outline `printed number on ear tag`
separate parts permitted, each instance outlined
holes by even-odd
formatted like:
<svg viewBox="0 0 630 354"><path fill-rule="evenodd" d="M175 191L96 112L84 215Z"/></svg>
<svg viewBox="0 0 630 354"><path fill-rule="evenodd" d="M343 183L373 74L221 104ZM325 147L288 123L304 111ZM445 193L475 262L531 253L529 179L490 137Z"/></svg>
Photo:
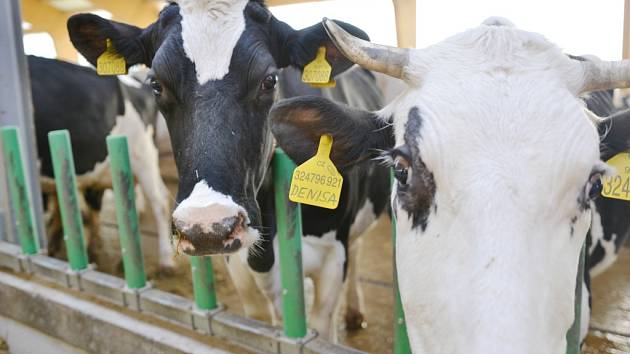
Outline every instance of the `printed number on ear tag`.
<svg viewBox="0 0 630 354"><path fill-rule="evenodd" d="M613 176L604 178L602 181L603 184L602 195L609 198L625 200L630 201L630 153L619 153L606 162L617 170L617 174Z"/></svg>
<svg viewBox="0 0 630 354"><path fill-rule="evenodd" d="M293 175L290 188L289 198L291 201L330 209L335 209L338 205L343 179L332 162L329 158L332 146L333 140L330 135L321 135L319 146L316 155L295 169Z"/></svg>
<svg viewBox="0 0 630 354"><path fill-rule="evenodd" d="M316 57L313 61L306 65L303 70L302 81L314 87L335 87L336 83L331 77L332 69L331 65L326 61L326 48L322 46L318 50Z"/></svg>
<svg viewBox="0 0 630 354"><path fill-rule="evenodd" d="M123 75L127 74L127 70L125 58L118 54L115 50L109 37L106 41L106 48L105 52L98 57L97 62L97 74L102 76L113 75Z"/></svg>

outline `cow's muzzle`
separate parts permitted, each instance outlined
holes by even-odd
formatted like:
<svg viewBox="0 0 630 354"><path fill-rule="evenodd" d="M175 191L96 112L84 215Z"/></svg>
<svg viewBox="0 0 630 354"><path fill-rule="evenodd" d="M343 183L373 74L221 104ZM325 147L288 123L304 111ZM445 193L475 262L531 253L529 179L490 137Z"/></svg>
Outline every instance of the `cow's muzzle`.
<svg viewBox="0 0 630 354"><path fill-rule="evenodd" d="M173 220L173 229L175 237L175 243L178 253L182 252L188 255L197 256L217 254L233 253L241 248L244 244L249 243L245 240L248 236L248 228L245 223L247 218L242 214L238 214L237 216L227 217L215 223L208 225L197 224L189 225Z"/></svg>
<svg viewBox="0 0 630 354"><path fill-rule="evenodd" d="M174 238L174 244L179 252L194 256L234 253L243 247L250 247L258 238L258 232L249 225L249 219L244 208L233 201L231 197L215 191L204 182L200 182L195 187L191 195L180 203L173 213L172 227Z"/></svg>

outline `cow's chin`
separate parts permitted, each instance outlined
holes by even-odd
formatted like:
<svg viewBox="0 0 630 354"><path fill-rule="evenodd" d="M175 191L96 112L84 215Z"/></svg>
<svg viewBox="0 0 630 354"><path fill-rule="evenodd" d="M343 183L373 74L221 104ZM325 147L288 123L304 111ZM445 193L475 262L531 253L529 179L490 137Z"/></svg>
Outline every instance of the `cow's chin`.
<svg viewBox="0 0 630 354"><path fill-rule="evenodd" d="M185 254L191 256L200 256L230 254L235 253L242 249L249 249L259 240L260 236L258 230L250 227L241 227L236 229L226 236L223 236L220 240L210 237L196 236L198 237L190 237L185 233L179 233L175 235L174 244L176 248L177 254Z"/></svg>

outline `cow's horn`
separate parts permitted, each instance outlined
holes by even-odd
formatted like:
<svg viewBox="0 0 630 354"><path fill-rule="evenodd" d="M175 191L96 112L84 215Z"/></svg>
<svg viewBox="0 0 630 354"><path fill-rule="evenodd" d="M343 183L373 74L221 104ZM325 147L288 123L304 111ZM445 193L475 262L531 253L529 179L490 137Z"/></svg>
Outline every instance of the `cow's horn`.
<svg viewBox="0 0 630 354"><path fill-rule="evenodd" d="M396 78L403 79L403 71L408 62L409 54L409 50L406 49L375 44L353 36L347 32L333 21L324 17L323 24L325 29L329 36L340 51L349 59L353 62L367 69L383 73Z"/></svg>
<svg viewBox="0 0 630 354"><path fill-rule="evenodd" d="M630 60L618 61L610 61L588 60L579 62L582 66L583 69L584 79L581 92L586 92L612 89L617 88L626 88L630 87Z"/></svg>

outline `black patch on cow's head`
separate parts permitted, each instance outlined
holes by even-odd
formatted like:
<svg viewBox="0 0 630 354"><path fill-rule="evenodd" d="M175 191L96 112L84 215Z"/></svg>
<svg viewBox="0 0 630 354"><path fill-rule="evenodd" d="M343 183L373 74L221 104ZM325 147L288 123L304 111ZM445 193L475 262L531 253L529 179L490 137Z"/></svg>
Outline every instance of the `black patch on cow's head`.
<svg viewBox="0 0 630 354"><path fill-rule="evenodd" d="M127 65L144 64L152 68L149 80L154 91L159 108L167 122L179 175L177 203L188 197L196 184L203 180L215 191L231 197L234 202L245 208L252 226L259 227L261 223L260 209L255 197L263 181L271 155L272 137L268 114L276 96L276 81L278 70L288 66L301 68L314 59L320 45L327 47L327 58L333 69L334 76L354 65L337 50L320 23L301 30L295 30L272 15L262 1L250 1L243 12L245 27L233 50L228 73L222 78L202 83L198 82L194 63L187 56L183 46L181 18L178 4L172 3L161 11L157 21L144 29L104 19L91 14L81 14L70 17L68 24L71 39L76 48L93 64L104 51L107 37L112 40L115 50L126 59ZM356 27L339 22L341 26L355 36L368 39L367 35ZM207 38L208 41L221 41L223 38Z"/></svg>
<svg viewBox="0 0 630 354"><path fill-rule="evenodd" d="M570 221L570 236L573 237L575 229L575 224L577 221L577 216L573 216Z"/></svg>
<svg viewBox="0 0 630 354"><path fill-rule="evenodd" d="M603 161L606 161L621 152L630 152L630 110L624 110L615 113L606 118L598 125L598 129L601 140L600 147L600 156Z"/></svg>
<svg viewBox="0 0 630 354"><path fill-rule="evenodd" d="M437 206L434 202L434 198L436 191L436 187L433 175L429 170L422 160L421 153L419 149L418 142L421 136L422 120L417 107L413 107L408 114L408 120L405 126L404 138L405 146L394 149L391 153L394 161L398 158L405 159L405 163L411 171L410 176L406 182L398 181L397 196L398 203L408 214L412 221L414 227L420 226L423 232L426 230L428 219L431 213L432 205L434 210L437 211Z"/></svg>

